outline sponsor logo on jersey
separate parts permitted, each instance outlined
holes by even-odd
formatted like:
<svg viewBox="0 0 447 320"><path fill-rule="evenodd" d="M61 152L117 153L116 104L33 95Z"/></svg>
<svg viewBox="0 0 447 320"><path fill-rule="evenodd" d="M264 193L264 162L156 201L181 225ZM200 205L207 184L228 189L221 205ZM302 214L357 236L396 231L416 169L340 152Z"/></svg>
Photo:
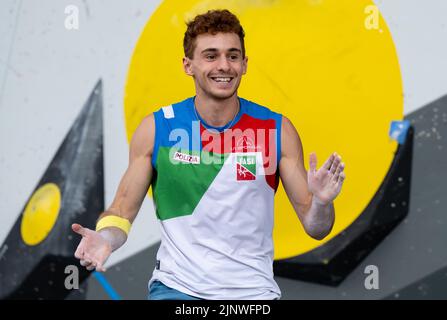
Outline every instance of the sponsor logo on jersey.
<svg viewBox="0 0 447 320"><path fill-rule="evenodd" d="M173 156L173 160L176 160L181 162L195 164L199 164L200 162L200 157L196 155L190 155L183 153L179 152L175 152Z"/></svg>
<svg viewBox="0 0 447 320"><path fill-rule="evenodd" d="M256 179L256 155L243 155L239 156L240 155L236 156L236 171L237 181L254 180Z"/></svg>

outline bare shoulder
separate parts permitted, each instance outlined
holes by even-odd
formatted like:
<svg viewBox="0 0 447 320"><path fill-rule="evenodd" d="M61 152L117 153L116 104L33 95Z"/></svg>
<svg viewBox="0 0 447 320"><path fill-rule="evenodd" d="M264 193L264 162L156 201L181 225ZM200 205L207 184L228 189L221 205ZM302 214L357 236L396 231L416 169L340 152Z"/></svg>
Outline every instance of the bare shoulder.
<svg viewBox="0 0 447 320"><path fill-rule="evenodd" d="M297 130L291 121L287 117L283 115L282 117L281 130L281 156L297 156L297 154L302 154L302 145L300 137Z"/></svg>
<svg viewBox="0 0 447 320"><path fill-rule="evenodd" d="M152 155L154 145L155 133L155 122L153 112L143 118L133 135L130 145L130 150L131 156L142 156L151 157Z"/></svg>
<svg viewBox="0 0 447 320"><path fill-rule="evenodd" d="M290 119L283 115L282 118L281 129L287 137L298 136L298 133L295 127L291 121Z"/></svg>

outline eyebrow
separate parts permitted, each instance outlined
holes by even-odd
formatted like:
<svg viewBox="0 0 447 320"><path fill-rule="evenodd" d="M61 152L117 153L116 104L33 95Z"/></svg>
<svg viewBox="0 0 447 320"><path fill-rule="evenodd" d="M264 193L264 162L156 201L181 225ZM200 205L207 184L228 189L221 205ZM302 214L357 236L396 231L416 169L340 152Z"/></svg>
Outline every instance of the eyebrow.
<svg viewBox="0 0 447 320"><path fill-rule="evenodd" d="M208 48L203 50L202 50L201 54L209 52L216 52L220 51L216 48ZM237 52L242 53L242 51L240 49L236 48L231 48L227 50L230 52Z"/></svg>

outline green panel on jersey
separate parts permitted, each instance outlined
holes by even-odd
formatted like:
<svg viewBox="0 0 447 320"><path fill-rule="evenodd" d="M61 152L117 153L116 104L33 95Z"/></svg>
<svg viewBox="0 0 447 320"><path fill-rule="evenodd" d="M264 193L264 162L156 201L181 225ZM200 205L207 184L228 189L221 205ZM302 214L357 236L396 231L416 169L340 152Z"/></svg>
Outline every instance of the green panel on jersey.
<svg viewBox="0 0 447 320"><path fill-rule="evenodd" d="M154 183L153 190L154 198L156 206L156 214L159 220L163 220L192 214L197 205L221 169L230 154L219 154L201 151L203 153L186 151L179 151L182 155L176 158L174 150L170 152L170 147L159 147L156 166L157 170L157 178ZM185 155L200 156L200 163L194 163L197 158L189 158ZM175 159L181 158L184 162Z"/></svg>

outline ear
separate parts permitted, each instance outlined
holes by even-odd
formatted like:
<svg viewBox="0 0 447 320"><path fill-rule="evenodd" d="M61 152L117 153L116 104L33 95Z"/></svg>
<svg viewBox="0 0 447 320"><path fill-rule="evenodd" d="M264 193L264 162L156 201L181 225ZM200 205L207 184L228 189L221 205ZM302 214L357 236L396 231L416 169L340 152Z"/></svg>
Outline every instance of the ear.
<svg viewBox="0 0 447 320"><path fill-rule="evenodd" d="M187 75L192 76L194 75L192 69L192 61L188 57L184 57L183 60L183 64L184 70Z"/></svg>
<svg viewBox="0 0 447 320"><path fill-rule="evenodd" d="M246 74L248 66L248 56L245 56L243 60L243 70L242 74Z"/></svg>

